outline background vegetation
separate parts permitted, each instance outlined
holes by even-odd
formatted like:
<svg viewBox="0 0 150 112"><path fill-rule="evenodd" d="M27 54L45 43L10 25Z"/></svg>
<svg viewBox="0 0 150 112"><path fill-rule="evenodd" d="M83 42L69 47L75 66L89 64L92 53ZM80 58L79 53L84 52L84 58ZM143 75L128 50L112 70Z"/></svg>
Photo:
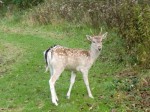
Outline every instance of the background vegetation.
<svg viewBox="0 0 150 112"><path fill-rule="evenodd" d="M150 39L150 4L149 0L94 0L96 1L86 0L77 1L69 0L3 0L0 3L0 67L0 78L1 82L0 89L0 111L59 111L81 111L120 112L124 111L133 112L141 111L142 112L148 112L150 104L149 100L150 96L149 92L150 80L150 45L149 47ZM88 44L85 38L85 34L98 34L102 26L104 30L109 32L108 38L104 43L104 48L101 55L98 60L92 68L89 75L92 91L95 97L94 100L88 98L87 96L85 87L83 83L82 77L78 74L77 82L72 92L71 101L64 98L69 85L70 72L64 72L56 86L57 92L59 93L58 97L60 98L59 107L53 106L50 102L50 95L48 83L49 75L43 74L44 66L43 56L42 52L50 46L56 44L60 44L68 47L77 48L81 48L88 49Z"/></svg>
<svg viewBox="0 0 150 112"><path fill-rule="evenodd" d="M133 65L138 65L144 68L150 68L150 61L149 57L150 53L150 49L149 45L150 41L150 22L148 22L150 19L150 8L149 1L143 0L139 1L137 0L133 1L129 0L121 0L119 1L115 0L107 1L103 0L99 1L70 1L56 1L50 0L35 8L31 13L29 17L32 23L34 24L34 22L41 24L48 24L52 22L55 17L64 19L71 22L90 25L98 29L101 25L105 25L109 28L111 29L115 29L118 33L125 41L126 50L131 59L127 60Z"/></svg>

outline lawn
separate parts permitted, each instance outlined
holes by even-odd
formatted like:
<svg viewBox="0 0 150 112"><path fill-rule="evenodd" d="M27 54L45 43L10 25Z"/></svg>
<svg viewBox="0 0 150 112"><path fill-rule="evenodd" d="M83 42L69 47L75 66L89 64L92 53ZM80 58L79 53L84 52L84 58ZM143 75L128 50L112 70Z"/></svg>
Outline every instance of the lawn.
<svg viewBox="0 0 150 112"><path fill-rule="evenodd" d="M104 45L101 54L90 70L89 76L89 80L92 93L93 93L94 99L89 98L81 75L79 72L77 75L76 81L73 87L71 97L69 100L65 97L69 88L70 80L70 75L71 75L69 71L64 71L59 79L56 84L56 90L58 95L59 101L57 107L51 103L51 98L50 94L48 81L50 77L49 73L44 73L45 69L45 63L43 55L43 51L53 45L57 44L72 48L79 48L88 49L90 45L86 39L85 35L90 35L91 31L99 33L98 31L90 28L86 26L70 24L66 23L58 25L56 24L52 25L40 26L26 26L19 24L10 23L1 21L0 26L0 111L25 112L42 112L80 112L78 111L86 112L90 111L95 112L122 112L127 110L126 104L121 101L126 96L122 95L121 98L118 95L122 94L116 90L116 85L114 85L114 82L118 73L127 68L129 68L124 61L121 61L127 57L121 57L124 56L124 50L122 41L117 35L117 34L111 31L108 31L108 39L102 44Z"/></svg>

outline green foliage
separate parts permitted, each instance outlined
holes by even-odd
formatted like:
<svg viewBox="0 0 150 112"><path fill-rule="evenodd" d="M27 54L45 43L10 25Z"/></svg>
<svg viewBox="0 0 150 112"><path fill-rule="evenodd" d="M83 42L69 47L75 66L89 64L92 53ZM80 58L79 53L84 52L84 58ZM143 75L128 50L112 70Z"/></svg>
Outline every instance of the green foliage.
<svg viewBox="0 0 150 112"><path fill-rule="evenodd" d="M32 6L35 6L44 1L45 0L1 0L3 1L5 5L13 4L18 6L19 8L23 9L28 8Z"/></svg>
<svg viewBox="0 0 150 112"><path fill-rule="evenodd" d="M119 14L120 18L118 21L119 25L118 26L119 32L125 40L126 44L127 52L132 58L132 60L130 61L132 64L136 64L140 65L145 68L150 68L150 56L149 58L150 52L150 45L149 47L150 39L150 23L148 22L150 19L150 11L149 9L150 7L147 5L142 6L141 4L137 4L129 2L129 3L124 4L123 9L122 7L118 10L118 16ZM122 14L122 19L121 17Z"/></svg>
<svg viewBox="0 0 150 112"><path fill-rule="evenodd" d="M148 22L150 19L150 6L148 5L149 1L145 0L143 0L138 3L138 1L125 0L117 1L109 1L111 2L103 1L93 1L95 2L89 1L74 1L70 0L65 2L49 0L50 1L47 1L43 4L32 10L29 16L30 21L34 24L36 23L43 24L48 24L52 22L54 17L58 19L62 18L68 21L78 23L86 24L91 25L95 28L99 28L102 24L106 24L109 28L113 28L117 29L117 31L125 41L126 50L129 57L127 60L132 65L139 65L143 68L150 68L150 45L149 47L150 39L150 22Z"/></svg>

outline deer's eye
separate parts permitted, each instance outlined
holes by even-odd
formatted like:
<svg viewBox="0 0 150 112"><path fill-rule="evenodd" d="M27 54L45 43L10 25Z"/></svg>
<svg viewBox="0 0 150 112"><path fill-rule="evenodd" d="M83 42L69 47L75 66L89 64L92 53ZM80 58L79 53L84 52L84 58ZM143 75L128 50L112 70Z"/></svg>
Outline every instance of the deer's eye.
<svg viewBox="0 0 150 112"><path fill-rule="evenodd" d="M94 40L93 43L96 43Z"/></svg>

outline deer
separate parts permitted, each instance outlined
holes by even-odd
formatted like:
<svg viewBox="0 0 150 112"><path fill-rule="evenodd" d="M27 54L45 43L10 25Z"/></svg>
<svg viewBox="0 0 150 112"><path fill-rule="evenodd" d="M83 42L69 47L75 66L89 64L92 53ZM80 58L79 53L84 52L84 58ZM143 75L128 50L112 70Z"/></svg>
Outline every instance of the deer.
<svg viewBox="0 0 150 112"><path fill-rule="evenodd" d="M88 77L88 73L91 67L100 54L100 53L102 49L102 42L107 36L107 32L102 34L102 28L101 31L99 34L100 35L94 36L86 35L88 41L89 40L91 42L91 46L89 50L80 49L74 48L68 48L60 45L56 45L47 49L48 50L44 51L44 55L46 63L46 71L50 70L50 75L49 83L51 95L51 99L53 104L57 106L58 104L58 99L55 88L55 84L58 79L64 70L70 70L71 72L70 84L69 89L67 93L67 98L70 99L70 96L72 88L75 82L76 74L76 72L78 72L82 73L84 82L86 86L88 94L88 95L90 98L94 98L92 94L90 89Z"/></svg>

